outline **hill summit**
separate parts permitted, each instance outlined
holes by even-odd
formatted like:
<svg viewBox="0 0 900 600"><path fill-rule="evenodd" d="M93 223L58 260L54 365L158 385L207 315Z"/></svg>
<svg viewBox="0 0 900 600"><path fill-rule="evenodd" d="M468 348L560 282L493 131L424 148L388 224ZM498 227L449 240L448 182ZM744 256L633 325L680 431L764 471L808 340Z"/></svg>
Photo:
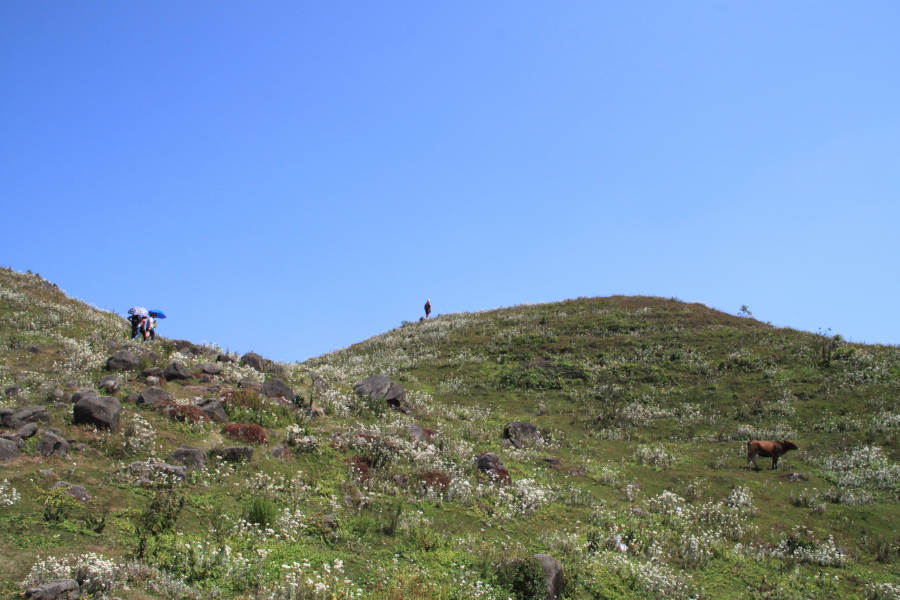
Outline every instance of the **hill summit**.
<svg viewBox="0 0 900 600"><path fill-rule="evenodd" d="M900 512L900 349L782 328L673 299L653 297L587 298L425 318L303 363L285 363L182 340L132 341L125 320L72 298L39 276L0 269L0 546L1 590L33 597L352 599L712 598L900 598L900 537L895 524ZM774 461L764 457L747 466L749 440L791 442L798 447Z"/></svg>

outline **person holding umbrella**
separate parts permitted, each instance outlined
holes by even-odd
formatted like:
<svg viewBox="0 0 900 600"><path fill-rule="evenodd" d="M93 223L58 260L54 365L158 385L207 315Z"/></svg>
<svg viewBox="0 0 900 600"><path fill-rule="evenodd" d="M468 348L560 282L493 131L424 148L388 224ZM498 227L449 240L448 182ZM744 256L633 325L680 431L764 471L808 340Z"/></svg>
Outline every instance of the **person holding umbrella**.
<svg viewBox="0 0 900 600"><path fill-rule="evenodd" d="M155 340L155 331L158 319L163 319L167 317L162 311L152 310L149 313L146 325L145 339L149 336L150 340Z"/></svg>

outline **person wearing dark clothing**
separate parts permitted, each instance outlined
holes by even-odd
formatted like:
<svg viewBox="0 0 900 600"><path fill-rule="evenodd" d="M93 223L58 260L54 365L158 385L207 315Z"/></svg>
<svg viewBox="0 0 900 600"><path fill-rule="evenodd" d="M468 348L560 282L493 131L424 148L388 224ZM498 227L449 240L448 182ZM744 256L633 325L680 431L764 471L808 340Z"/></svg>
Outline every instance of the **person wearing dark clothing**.
<svg viewBox="0 0 900 600"><path fill-rule="evenodd" d="M138 314L133 314L129 319L131 323L132 328L131 333L131 339L135 339L139 334L139 329L141 322L141 316Z"/></svg>
<svg viewBox="0 0 900 600"><path fill-rule="evenodd" d="M426 315L426 318L429 318L431 312L431 308L430 299L428 299L424 307Z"/></svg>

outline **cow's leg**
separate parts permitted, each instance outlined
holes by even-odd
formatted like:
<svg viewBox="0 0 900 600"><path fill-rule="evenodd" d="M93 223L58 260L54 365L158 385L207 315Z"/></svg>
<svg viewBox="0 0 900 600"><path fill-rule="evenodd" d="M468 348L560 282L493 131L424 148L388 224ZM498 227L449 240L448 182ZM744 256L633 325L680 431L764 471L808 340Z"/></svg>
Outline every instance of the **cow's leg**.
<svg viewBox="0 0 900 600"><path fill-rule="evenodd" d="M757 456L756 453L752 453L748 455L747 469L751 469L751 462L752 462L755 469L758 470L758 465L756 464L756 460Z"/></svg>
<svg viewBox="0 0 900 600"><path fill-rule="evenodd" d="M772 459L772 470L775 470L777 467L778 456L773 456Z"/></svg>

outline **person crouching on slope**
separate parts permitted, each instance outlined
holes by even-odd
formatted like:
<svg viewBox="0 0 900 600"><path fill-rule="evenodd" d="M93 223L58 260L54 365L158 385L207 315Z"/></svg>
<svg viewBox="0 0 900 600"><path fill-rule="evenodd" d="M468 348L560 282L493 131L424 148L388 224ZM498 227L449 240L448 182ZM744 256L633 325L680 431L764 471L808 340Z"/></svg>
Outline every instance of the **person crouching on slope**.
<svg viewBox="0 0 900 600"><path fill-rule="evenodd" d="M424 309L426 314L426 318L429 318L431 312L431 308L430 299L428 299L425 304Z"/></svg>

